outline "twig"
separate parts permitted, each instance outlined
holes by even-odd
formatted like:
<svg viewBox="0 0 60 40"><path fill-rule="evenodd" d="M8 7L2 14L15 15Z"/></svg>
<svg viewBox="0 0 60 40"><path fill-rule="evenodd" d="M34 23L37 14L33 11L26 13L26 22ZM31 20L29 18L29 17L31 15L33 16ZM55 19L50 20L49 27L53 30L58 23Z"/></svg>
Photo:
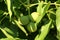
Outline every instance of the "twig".
<svg viewBox="0 0 60 40"><path fill-rule="evenodd" d="M60 4L56 4L56 2L52 3L49 4L52 5L60 6ZM29 8L30 7L40 4L38 3L36 3L34 4L30 4ZM49 3L44 2L43 4L47 4Z"/></svg>

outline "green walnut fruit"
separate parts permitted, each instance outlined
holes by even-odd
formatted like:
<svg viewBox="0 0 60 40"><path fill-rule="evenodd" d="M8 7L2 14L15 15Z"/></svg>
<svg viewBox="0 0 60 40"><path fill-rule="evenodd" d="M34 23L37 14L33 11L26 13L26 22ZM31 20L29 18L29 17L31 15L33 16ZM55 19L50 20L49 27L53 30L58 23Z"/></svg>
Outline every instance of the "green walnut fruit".
<svg viewBox="0 0 60 40"><path fill-rule="evenodd" d="M28 16L21 16L20 19L21 24L23 25L27 25L29 23L29 19Z"/></svg>
<svg viewBox="0 0 60 40"><path fill-rule="evenodd" d="M36 21L40 14L36 12L32 12L34 13L31 13L30 19L33 21Z"/></svg>
<svg viewBox="0 0 60 40"><path fill-rule="evenodd" d="M37 29L37 25L35 23L31 22L27 25L27 30L30 32L35 32Z"/></svg>

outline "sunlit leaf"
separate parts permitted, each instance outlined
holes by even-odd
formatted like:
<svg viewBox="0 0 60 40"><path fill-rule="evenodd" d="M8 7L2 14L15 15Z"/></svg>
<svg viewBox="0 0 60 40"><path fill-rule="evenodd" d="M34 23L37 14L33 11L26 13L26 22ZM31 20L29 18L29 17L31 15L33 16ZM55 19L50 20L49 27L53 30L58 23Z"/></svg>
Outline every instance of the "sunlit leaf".
<svg viewBox="0 0 60 40"><path fill-rule="evenodd" d="M50 6L50 2L42 8L43 9L39 11L43 11L39 14L41 14L38 18L36 22L38 24L44 16L45 15L47 10L48 10Z"/></svg>
<svg viewBox="0 0 60 40"><path fill-rule="evenodd" d="M28 34L23 26L20 25L18 21L14 20L14 21L16 24L26 35L27 37Z"/></svg>
<svg viewBox="0 0 60 40"><path fill-rule="evenodd" d="M4 30L11 34L14 34L13 31L6 27L5 26Z"/></svg>
<svg viewBox="0 0 60 40"><path fill-rule="evenodd" d="M0 30L4 33L6 37L13 40L13 39L16 40L12 37L14 36L9 35L4 29L0 28Z"/></svg>
<svg viewBox="0 0 60 40"><path fill-rule="evenodd" d="M41 28L41 32L38 37L38 38L34 40L44 40L47 35L49 31L50 26L52 21L51 21L47 24L42 26ZM37 37L37 36L36 35L36 37Z"/></svg>
<svg viewBox="0 0 60 40"><path fill-rule="evenodd" d="M40 2L39 3L37 8L37 12L41 14L39 15L42 15L42 13L43 1L42 1Z"/></svg>
<svg viewBox="0 0 60 40"><path fill-rule="evenodd" d="M60 7L58 7L56 13L56 22L57 34L58 39L60 40Z"/></svg>
<svg viewBox="0 0 60 40"><path fill-rule="evenodd" d="M11 20L12 13L11 8L11 0L5 0L7 7L10 18L10 22Z"/></svg>

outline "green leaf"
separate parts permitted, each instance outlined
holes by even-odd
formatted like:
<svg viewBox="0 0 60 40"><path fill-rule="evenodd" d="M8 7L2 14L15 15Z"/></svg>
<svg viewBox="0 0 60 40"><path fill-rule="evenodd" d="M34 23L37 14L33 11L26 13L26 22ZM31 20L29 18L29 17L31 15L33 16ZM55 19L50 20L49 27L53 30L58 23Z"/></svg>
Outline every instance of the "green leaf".
<svg viewBox="0 0 60 40"><path fill-rule="evenodd" d="M57 34L58 39L60 40L60 7L58 7L56 13L56 22Z"/></svg>
<svg viewBox="0 0 60 40"><path fill-rule="evenodd" d="M12 34L14 34L14 32L8 28L6 27L5 26L4 30L9 33Z"/></svg>
<svg viewBox="0 0 60 40"><path fill-rule="evenodd" d="M26 34L27 37L28 35L28 34L24 27L20 25L18 21L14 20L14 21L19 28Z"/></svg>
<svg viewBox="0 0 60 40"><path fill-rule="evenodd" d="M11 22L12 11L11 10L11 0L5 0L7 7L10 19Z"/></svg>
<svg viewBox="0 0 60 40"><path fill-rule="evenodd" d="M40 2L39 3L37 8L37 12L41 14L39 15L42 15L42 13L43 1L42 1Z"/></svg>
<svg viewBox="0 0 60 40"><path fill-rule="evenodd" d="M14 36L9 35L3 28L0 28L0 30L4 33L6 37L13 40L13 39L16 40L12 37Z"/></svg>
<svg viewBox="0 0 60 40"><path fill-rule="evenodd" d="M10 38L1 38L0 40L13 40ZM17 40L22 40L18 38L17 38L13 38Z"/></svg>
<svg viewBox="0 0 60 40"><path fill-rule="evenodd" d="M56 2L60 4L60 0L56 0L58 1Z"/></svg>
<svg viewBox="0 0 60 40"><path fill-rule="evenodd" d="M60 31L60 7L58 7L56 13L56 22L57 30Z"/></svg>
<svg viewBox="0 0 60 40"><path fill-rule="evenodd" d="M40 35L38 33L37 36L36 35L35 40L39 40L38 39Z"/></svg>
<svg viewBox="0 0 60 40"><path fill-rule="evenodd" d="M45 5L42 9L42 10L40 8L40 11L42 11L40 14L41 14L38 18L36 22L38 24L44 16L45 15L47 10L48 10L50 6L50 1L49 3Z"/></svg>
<svg viewBox="0 0 60 40"><path fill-rule="evenodd" d="M46 3L48 0L45 0Z"/></svg>
<svg viewBox="0 0 60 40"><path fill-rule="evenodd" d="M0 40L9 40L9 38L3 38L1 39Z"/></svg>
<svg viewBox="0 0 60 40"><path fill-rule="evenodd" d="M4 30L8 33L14 37L20 36L18 34L19 30L18 32L18 27L7 19L6 17L1 23L1 29L3 27Z"/></svg>
<svg viewBox="0 0 60 40"><path fill-rule="evenodd" d="M51 21L47 24L42 26L41 29L41 33L38 37L38 38L34 40L44 40L47 35L49 31L50 26L52 21L50 20ZM36 35L36 37L37 37L37 36Z"/></svg>
<svg viewBox="0 0 60 40"><path fill-rule="evenodd" d="M4 38L0 39L1 40L13 40L8 38L7 38Z"/></svg>
<svg viewBox="0 0 60 40"><path fill-rule="evenodd" d="M10 38L1 38L0 40L13 40ZM28 40L26 39L14 38L16 40Z"/></svg>

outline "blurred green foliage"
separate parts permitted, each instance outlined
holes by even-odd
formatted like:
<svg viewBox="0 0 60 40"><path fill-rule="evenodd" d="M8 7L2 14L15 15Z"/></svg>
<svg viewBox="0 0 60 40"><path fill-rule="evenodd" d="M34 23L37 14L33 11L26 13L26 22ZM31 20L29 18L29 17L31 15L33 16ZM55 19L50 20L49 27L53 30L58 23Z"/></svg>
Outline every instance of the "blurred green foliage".
<svg viewBox="0 0 60 40"><path fill-rule="evenodd" d="M0 0L0 40L60 40L60 0ZM37 20L34 20L35 19Z"/></svg>

